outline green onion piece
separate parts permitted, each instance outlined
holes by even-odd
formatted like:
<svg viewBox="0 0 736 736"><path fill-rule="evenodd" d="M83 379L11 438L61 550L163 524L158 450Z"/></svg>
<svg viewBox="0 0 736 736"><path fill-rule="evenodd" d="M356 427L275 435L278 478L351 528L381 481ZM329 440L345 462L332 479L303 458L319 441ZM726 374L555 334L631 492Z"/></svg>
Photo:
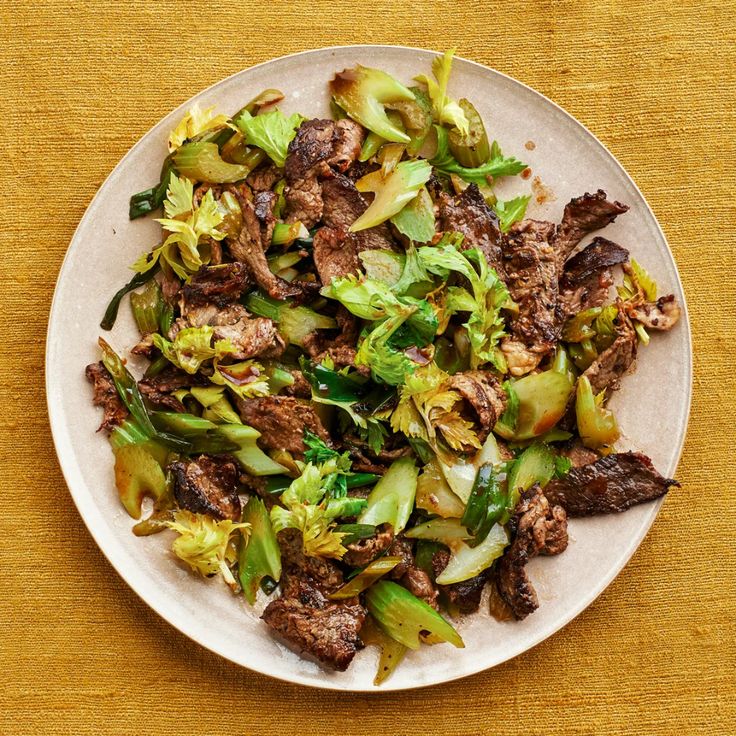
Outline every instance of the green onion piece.
<svg viewBox="0 0 736 736"><path fill-rule="evenodd" d="M163 204L169 184L171 176L175 171L171 154L164 161L161 173L159 184L154 187L145 190L131 196L129 206L129 219L132 220L145 215L159 208Z"/></svg>
<svg viewBox="0 0 736 736"><path fill-rule="evenodd" d="M492 464L488 463L480 466L465 511L460 523L465 526L472 532L474 539L468 544L472 547L476 546L486 538L491 528L503 514L507 505L506 493L502 489Z"/></svg>
<svg viewBox="0 0 736 736"><path fill-rule="evenodd" d="M343 546L350 544L361 539L366 539L374 536L376 531L376 527L372 525L366 524L352 523L354 524L345 524L337 525L334 529L335 532L347 535L342 539Z"/></svg>
<svg viewBox="0 0 736 736"><path fill-rule="evenodd" d="M269 514L262 500L256 497L251 497L245 507L242 520L251 524L251 532L247 542L241 546L239 557L239 577L245 598L251 606L255 603L258 588L266 576L275 582L280 579L282 570L280 549L271 523Z"/></svg>
<svg viewBox="0 0 736 736"><path fill-rule="evenodd" d="M142 336L159 331L160 320L164 305L160 287L156 279L148 280L142 292L132 292L129 299L134 318Z"/></svg>
<svg viewBox="0 0 736 736"><path fill-rule="evenodd" d="M153 278L159 266L155 266L144 273L136 273L131 280L116 293L111 300L106 310L100 325L102 329L107 331L111 330L115 323L122 298L128 293L141 286Z"/></svg>

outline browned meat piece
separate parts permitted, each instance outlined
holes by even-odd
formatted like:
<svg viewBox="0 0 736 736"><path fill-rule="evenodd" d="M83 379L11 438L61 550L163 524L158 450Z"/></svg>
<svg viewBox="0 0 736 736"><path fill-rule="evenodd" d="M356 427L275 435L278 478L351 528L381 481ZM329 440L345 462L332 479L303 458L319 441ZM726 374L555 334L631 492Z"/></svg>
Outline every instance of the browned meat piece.
<svg viewBox="0 0 736 736"><path fill-rule="evenodd" d="M628 317L622 313L622 307L619 301L619 314L616 319L618 335L614 341L583 373L589 380L595 394L607 388L614 390L618 388L619 380L627 372L634 362L637 353L638 337Z"/></svg>
<svg viewBox="0 0 736 736"><path fill-rule="evenodd" d="M252 279L272 297L281 300L301 295L302 291L299 285L289 283L277 277L269 268L265 252L271 242L264 243L262 238L261 225L256 214L253 194L248 186L244 184L236 186L231 186L230 190L236 198L241 208L243 219L243 225L237 239L227 241L230 251L235 259L245 264Z"/></svg>
<svg viewBox="0 0 736 736"><path fill-rule="evenodd" d="M222 457L213 457L201 454L197 459L186 462L173 462L168 467L174 478L174 495L179 506L194 513L206 514L218 520L228 519L239 522L241 515L241 506L237 491L238 472L235 464L232 460Z"/></svg>
<svg viewBox="0 0 736 736"><path fill-rule="evenodd" d="M656 499L663 495L673 486L680 486L676 480L665 478L658 473L647 456L641 453L627 452L608 455L593 462L572 469L564 478L551 481L545 489L545 494L551 503L558 504L566 509L569 516L573 517L624 511L634 505Z"/></svg>
<svg viewBox="0 0 736 736"><path fill-rule="evenodd" d="M322 217L323 202L319 178L331 175L330 165L343 172L359 155L364 133L359 125L349 120L334 121L314 119L302 123L290 145L285 165L285 174L287 185L284 192L287 210L287 221L292 222L299 221L307 228L313 227Z"/></svg>
<svg viewBox="0 0 736 736"><path fill-rule="evenodd" d="M262 615L262 619L277 633L302 651L311 655L323 663L339 671L346 670L356 653L363 645L359 633L366 616L366 611L355 598L337 602L329 601L321 591L306 582L296 579L280 598L269 603Z"/></svg>
<svg viewBox="0 0 736 736"><path fill-rule="evenodd" d="M384 524L377 527L375 535L365 539L361 539L347 545L347 551L341 560L349 566L358 568L366 566L384 552L391 544L393 540L393 533L390 524Z"/></svg>
<svg viewBox="0 0 736 736"><path fill-rule="evenodd" d="M486 570L478 575L463 582L439 586L440 591L445 594L449 602L455 606L460 613L467 614L477 611L480 605L482 594L487 581ZM439 550L432 556L432 570L435 578L440 575L449 562L450 554L448 550Z"/></svg>
<svg viewBox="0 0 736 736"><path fill-rule="evenodd" d="M524 343L512 338L503 338L500 344L500 348L505 358L510 373L514 376L522 376L534 370L539 364L543 356L538 353L531 352Z"/></svg>
<svg viewBox="0 0 736 736"><path fill-rule="evenodd" d="M156 349L153 340L154 333L148 333L134 346L129 350L133 354L142 356L152 360Z"/></svg>
<svg viewBox="0 0 736 736"><path fill-rule="evenodd" d="M592 463L599 459L600 455L594 450L584 447L578 439L568 441L560 450L560 454L570 460L573 467L578 467Z"/></svg>
<svg viewBox="0 0 736 736"><path fill-rule="evenodd" d="M506 395L499 382L491 373L477 370L458 373L451 377L450 388L457 390L473 410L478 428L477 433L480 440L484 441L500 416L504 412L506 405Z"/></svg>
<svg viewBox="0 0 736 736"><path fill-rule="evenodd" d="M353 461L353 470L357 472L375 473L381 475L385 473L390 465L397 459L411 454L412 450L408 444L404 435L398 433L389 435L379 453L374 453L370 448L366 440L362 439L352 432L344 433L340 440L340 446L344 449L349 451Z"/></svg>
<svg viewBox="0 0 736 736"><path fill-rule="evenodd" d="M527 562L538 554L549 555L559 554L565 550L568 542L566 513L562 507L551 505L539 487L535 485L523 494L514 511L511 526L515 533L512 543L497 563L496 582L499 594L509 606L517 619L523 619L539 607L536 593L525 569Z"/></svg>
<svg viewBox="0 0 736 736"><path fill-rule="evenodd" d="M228 339L237 350L232 355L233 359L240 360L257 357L271 359L279 357L286 348L286 343L278 331L276 324L271 319L260 317L254 318L242 318L233 324L218 326L214 334L216 340Z"/></svg>
<svg viewBox="0 0 736 736"><path fill-rule="evenodd" d="M243 422L261 432L260 444L268 449L287 451L301 459L306 449L303 440L303 431L307 428L327 443L332 444L329 435L309 402L299 400L292 397L273 396L248 399L237 399L237 407Z"/></svg>
<svg viewBox="0 0 736 736"><path fill-rule="evenodd" d="M603 305L607 299L609 288L613 282L611 267L625 263L630 255L626 249L602 237L597 237L581 251L570 258L565 264L559 287L558 313L562 320L574 315L583 310Z"/></svg>
<svg viewBox="0 0 736 736"><path fill-rule="evenodd" d="M491 267L495 269L502 279L505 275L502 260L501 244L502 240L498 217L486 203L476 184L471 184L459 195L455 196L442 192L438 197L440 230L448 232L458 232L464 235L463 249L477 248L482 251Z"/></svg>
<svg viewBox="0 0 736 736"><path fill-rule="evenodd" d="M342 574L336 564L329 560L305 557L302 552L301 532L290 529L279 532L278 539L282 552L283 575L281 597L271 602L264 611L262 618L272 629L298 648L337 670L345 671L355 654L363 645L358 634L367 614L356 598L335 602L329 601L326 596L338 588L343 582Z"/></svg>
<svg viewBox="0 0 736 736"><path fill-rule="evenodd" d="M261 227L261 241L264 251L270 247L274 229L276 222L276 218L273 213L274 208L278 199L278 195L274 192L270 191L259 192L254 195L254 210Z"/></svg>
<svg viewBox="0 0 736 736"><path fill-rule="evenodd" d="M629 317L642 323L646 328L663 331L667 331L673 328L681 316L681 310L675 299L674 295L661 297L655 302L645 302L636 306L632 305L626 307L627 313Z"/></svg>
<svg viewBox="0 0 736 736"><path fill-rule="evenodd" d="M103 419L98 431L103 430L110 432L127 418L129 412L120 398L111 375L101 361L87 366L85 370L86 377L93 385L93 405L103 408Z"/></svg>
<svg viewBox="0 0 736 736"><path fill-rule="evenodd" d="M183 312L191 308L212 305L221 308L236 302L249 285L248 273L244 264L237 262L215 266L203 266L181 290L180 297Z"/></svg>
<svg viewBox="0 0 736 736"><path fill-rule="evenodd" d="M389 573L389 577L397 581L414 595L423 600L434 608L438 609L438 591L429 575L423 570L416 566L411 543L402 536L396 536L387 548L386 555L401 558L401 562Z"/></svg>
<svg viewBox="0 0 736 736"><path fill-rule="evenodd" d="M273 186L277 183L282 176L281 171L272 163L270 162L260 166L250 173L246 178L246 182L254 192L266 192L272 190Z"/></svg>
<svg viewBox="0 0 736 736"><path fill-rule="evenodd" d="M356 219L364 213L369 205L348 177L339 175L322 182L322 195L324 204L322 219L325 225L315 235L313 247L314 262L323 284L329 284L333 278L354 274L363 268L359 256L363 251L381 249L389 250L394 246L388 226L384 224L355 233L349 233L348 229Z"/></svg>
<svg viewBox="0 0 736 736"><path fill-rule="evenodd" d="M139 390L145 399L156 408L184 412L185 408L181 402L171 394L179 389L194 386L209 385L208 379L200 374L191 375L170 364L157 375L141 379L138 383Z"/></svg>
<svg viewBox="0 0 736 736"><path fill-rule="evenodd" d="M558 271L561 272L564 263L575 248L586 235L602 228L613 222L617 216L629 210L628 206L616 201L608 201L606 193L602 190L598 190L595 194L586 193L579 197L573 199L565 206L562 221L558 227L552 242L557 258Z"/></svg>
<svg viewBox="0 0 736 736"><path fill-rule="evenodd" d="M354 347L357 343L360 331L360 324L357 318L348 311L343 305L339 305L334 316L338 325L338 332L336 336L327 331L319 330L307 336L303 343L304 350L317 362L321 362L323 358L329 356L335 363L337 367L353 366L356 352ZM369 374L369 368L364 366L357 368L362 374L365 369L365 375Z"/></svg>
<svg viewBox="0 0 736 736"><path fill-rule="evenodd" d="M283 391L285 395L300 398L311 399L311 387L301 371L297 369L289 371L294 379L294 383L290 386L286 387Z"/></svg>
<svg viewBox="0 0 736 736"><path fill-rule="evenodd" d="M503 246L503 259L507 285L511 297L518 305L519 311L510 324L511 339L502 342L501 350L511 358L509 365L512 375L521 375L528 370L528 366L536 367L540 360L554 348L558 334L558 326L555 312L558 294L558 280L554 249L549 242L554 232L554 225L548 222L527 220L511 228ZM519 360L514 360L516 351L530 354ZM524 345L524 350L519 349L518 345Z"/></svg>
<svg viewBox="0 0 736 736"><path fill-rule="evenodd" d="M401 579L410 567L414 566L414 557L410 541L400 535L394 538L386 553L388 556L399 557L403 561L395 567L389 574L389 577L397 581Z"/></svg>

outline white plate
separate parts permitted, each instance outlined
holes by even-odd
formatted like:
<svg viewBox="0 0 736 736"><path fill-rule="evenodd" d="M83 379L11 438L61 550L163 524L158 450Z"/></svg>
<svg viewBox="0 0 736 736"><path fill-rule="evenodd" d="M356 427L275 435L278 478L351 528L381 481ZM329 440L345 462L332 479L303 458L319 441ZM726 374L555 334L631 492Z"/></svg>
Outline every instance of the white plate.
<svg viewBox="0 0 736 736"><path fill-rule="evenodd" d="M93 432L101 418L83 374L85 365L98 359L99 322L110 297L132 275L128 267L138 255L156 243L159 227L149 218L130 222L127 216L129 195L155 184L166 149L166 137L193 101L231 113L262 89L276 86L287 94L284 112L300 111L308 116L329 116L327 83L336 71L359 63L384 69L405 82L430 68L433 52L402 47L354 46L315 50L273 60L241 72L209 88L167 116L138 142L115 168L92 201L73 238L60 273L51 312L47 343L47 391L50 422L60 463L73 498L95 541L124 580L158 613L187 636L232 661L271 676L310 686L346 690L372 690L377 655L373 647L358 654L347 673L331 673L295 654L274 639L259 618L262 607L250 610L241 597L233 597L219 580L206 581L188 573L168 553L168 533L140 539L130 533L131 524L114 491L112 455L104 435ZM505 153L525 160L556 196L556 201L530 206L529 216L557 220L570 197L600 188L632 208L604 231L606 236L628 248L654 276L665 294L673 291L684 308L684 299L677 271L661 229L638 188L614 158L591 133L552 102L517 81L471 61L455 60L450 93L471 98ZM625 565L654 520L660 504L652 502L622 514L571 521L569 550L557 557L535 559L528 568L542 603L539 610L522 622L496 623L484 609L457 624L467 646L462 651L447 645L425 647L410 655L380 690L405 689L444 682L484 670L521 653L548 637L587 607ZM612 402L628 444L647 453L664 475L673 476L684 440L691 394L691 347L687 314L672 332L654 336L649 347L641 350L636 373L626 378ZM134 345L137 333L125 303L114 330L105 337L120 352ZM516 178L508 191L528 190L529 182ZM528 141L535 142L534 151L524 148Z"/></svg>

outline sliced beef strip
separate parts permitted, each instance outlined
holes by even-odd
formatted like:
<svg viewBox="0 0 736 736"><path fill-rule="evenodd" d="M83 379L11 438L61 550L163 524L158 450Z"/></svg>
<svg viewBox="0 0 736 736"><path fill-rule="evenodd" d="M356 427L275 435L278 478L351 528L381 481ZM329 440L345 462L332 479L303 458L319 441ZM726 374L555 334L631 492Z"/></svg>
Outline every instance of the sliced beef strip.
<svg viewBox="0 0 736 736"><path fill-rule="evenodd" d="M270 246L276 222L276 218L273 213L274 208L278 199L278 195L274 191L255 192L254 199L254 212L260 224L261 234L261 242L265 251Z"/></svg>
<svg viewBox="0 0 736 736"><path fill-rule="evenodd" d="M457 373L450 379L450 388L457 390L470 406L475 416L478 428L477 432L480 442L484 441L506 408L506 394L498 381L491 373L477 370Z"/></svg>
<svg viewBox="0 0 736 736"><path fill-rule="evenodd" d="M447 585L438 585L440 592L444 593L450 603L457 607L460 613L467 614L475 612L479 608L483 591L487 582L486 570L478 575L464 581ZM434 553L432 560L432 569L435 580L444 570L450 559L450 554L448 550L441 549Z"/></svg>
<svg viewBox="0 0 736 736"><path fill-rule="evenodd" d="M496 585L501 598L508 604L517 619L522 619L538 608L538 599L533 586L526 572L525 567L529 560L539 554L548 555L557 555L565 550L568 542L566 513L563 507L551 504L541 490L539 486L535 485L523 494L515 509L511 522L513 541L498 562L496 570Z"/></svg>
<svg viewBox="0 0 736 736"><path fill-rule="evenodd" d="M603 305L607 299L610 286L613 282L611 267L628 262L629 253L626 249L602 237L596 237L589 245L573 256L565 263L559 286L558 315L560 320L566 319L583 310Z"/></svg>
<svg viewBox="0 0 736 736"><path fill-rule="evenodd" d="M329 435L309 402L286 396L270 396L248 399L237 399L237 407L243 422L261 432L260 444L267 449L287 451L301 459L306 449L303 440L303 433L305 428L310 430L328 444L332 444Z"/></svg>
<svg viewBox="0 0 736 736"><path fill-rule="evenodd" d="M612 344L598 356L598 357L583 373L589 380L595 395L607 388L614 390L618 388L620 378L624 376L634 362L637 355L638 337L628 316L624 313L622 304L619 300L619 313L616 319L618 335Z"/></svg>
<svg viewBox="0 0 736 736"><path fill-rule="evenodd" d="M180 304L184 313L191 308L212 305L222 308L236 302L249 285L249 281L247 269L243 263L236 262L215 266L202 266L181 289L180 296Z"/></svg>
<svg viewBox="0 0 736 736"><path fill-rule="evenodd" d="M344 671L349 665L358 649L363 646L359 633L366 616L365 610L357 598L334 602L325 597L342 585L343 576L336 564L330 560L306 557L302 551L301 533L292 529L279 532L278 540L282 553L283 574L281 597L269 603L261 617L272 629L287 641L334 669Z"/></svg>
<svg viewBox="0 0 736 736"><path fill-rule="evenodd" d="M367 565L388 549L393 540L393 532L390 524L382 524L376 528L376 533L371 537L358 540L347 545L347 551L342 558L342 562L352 567L359 568Z"/></svg>
<svg viewBox="0 0 736 736"><path fill-rule="evenodd" d="M98 431L104 430L110 432L127 418L129 412L121 400L116 388L112 377L101 361L87 366L85 370L85 376L93 385L93 405L103 408L103 419Z"/></svg>
<svg viewBox="0 0 736 736"><path fill-rule="evenodd" d="M238 471L234 461L225 457L216 457L202 455L187 462L173 462L168 467L174 477L174 495L179 506L194 513L205 514L219 520L228 519L239 522L241 515L241 506L237 491L238 485Z"/></svg>
<svg viewBox="0 0 736 736"><path fill-rule="evenodd" d="M367 209L368 203L348 177L338 174L322 183L323 213L322 219L325 226L315 234L313 249L314 262L321 280L323 284L329 284L333 278L354 274L363 268L359 256L363 251L380 249L391 250L394 244L389 228L385 223L351 234L348 229Z"/></svg>
<svg viewBox="0 0 736 736"><path fill-rule="evenodd" d="M438 600L439 592L428 573L416 566L412 546L409 540L400 535L395 537L387 549L386 556L399 557L402 561L389 573L389 577L398 582L410 592L436 609L438 609Z"/></svg>
<svg viewBox="0 0 736 736"><path fill-rule="evenodd" d="M168 365L163 371L154 376L141 379L138 383L139 390L145 399L156 408L184 412L185 408L182 403L171 394L179 389L210 384L208 379L200 374L191 375L172 365Z"/></svg>
<svg viewBox="0 0 736 736"><path fill-rule="evenodd" d="M320 362L326 357L331 358L337 367L353 366L356 353L355 346L358 341L360 330L360 323L357 317L351 314L343 305L339 305L334 315L339 329L336 335L331 331L319 330L307 336L303 343L304 349L315 362ZM358 367L359 372L368 374L369 370L366 366Z"/></svg>
<svg viewBox="0 0 736 736"><path fill-rule="evenodd" d="M681 316L681 310L673 294L658 298L656 302L644 302L638 305L627 306L626 310L629 317L638 321L643 324L646 328L662 331L667 331L673 328Z"/></svg>
<svg viewBox="0 0 736 736"><path fill-rule="evenodd" d="M443 192L438 195L437 202L439 209L439 223L441 231L462 233L464 237L462 249L476 248L483 252L490 266L495 269L501 279L505 276L501 249L502 237L497 216L485 201L476 184L470 184L461 194L456 196Z"/></svg>
<svg viewBox="0 0 736 736"><path fill-rule="evenodd" d="M312 394L311 391L311 386L303 374L301 370L293 369L290 372L294 380L293 384L284 388L283 393L288 396L292 396L298 398L310 399Z"/></svg>
<svg viewBox="0 0 736 736"><path fill-rule="evenodd" d="M560 454L569 459L575 468L595 462L600 457L599 453L582 445L580 439L575 439L569 441L561 447Z"/></svg>
<svg viewBox="0 0 736 736"><path fill-rule="evenodd" d="M622 512L634 505L651 501L667 493L670 487L680 485L676 480L665 478L658 473L647 456L641 453L627 452L612 454L572 469L564 478L551 481L545 488L545 494L551 503L561 505L571 517L585 516L603 513Z"/></svg>
<svg viewBox="0 0 736 736"><path fill-rule="evenodd" d="M556 230L552 245L556 253L558 272L562 271L563 265L575 248L586 235L602 228L613 222L617 216L629 210L628 206L616 201L610 202L604 190L598 190L595 194L587 193L570 201L565 207L562 220Z"/></svg>
<svg viewBox="0 0 736 736"><path fill-rule="evenodd" d="M331 166L342 172L359 156L364 134L363 130L358 124L348 120L335 121L314 119L303 122L290 144L285 164L285 176L287 184L284 193L288 222L299 221L309 229L322 219L323 203L320 178L332 176Z"/></svg>
<svg viewBox="0 0 736 736"><path fill-rule="evenodd" d="M255 193L272 191L273 187L282 177L282 172L274 164L269 162L258 167L247 176L246 182Z"/></svg>
<svg viewBox="0 0 736 736"><path fill-rule="evenodd" d="M252 279L273 298L283 300L292 297L301 296L303 292L299 284L291 284L273 274L268 265L265 252L270 242L264 243L261 228L256 212L253 193L246 184L229 187L240 205L243 219L242 228L236 240L228 240L228 246L234 258L245 265Z"/></svg>

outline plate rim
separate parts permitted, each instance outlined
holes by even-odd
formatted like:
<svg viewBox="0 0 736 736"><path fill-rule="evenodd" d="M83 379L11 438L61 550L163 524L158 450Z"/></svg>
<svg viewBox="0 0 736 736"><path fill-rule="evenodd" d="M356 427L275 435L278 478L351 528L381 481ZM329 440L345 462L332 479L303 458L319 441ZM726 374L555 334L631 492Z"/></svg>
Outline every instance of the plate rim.
<svg viewBox="0 0 736 736"><path fill-rule="evenodd" d="M200 90L157 120L126 152L104 179L89 202L73 233L59 269L49 310L44 358L46 405L55 453L66 485L78 512L99 550L128 587L150 608L167 623L200 646L243 668L283 682L323 690L340 690L352 692L385 693L431 687L466 678L491 669L532 649L558 632L592 604L624 569L640 546L658 515L665 496L652 503L650 515L628 542L612 572L602 578L549 629L531 637L525 647L514 653L505 654L493 664L482 663L466 672L449 676L431 683L392 685L390 680L380 686L360 686L343 684L337 679L314 680L295 672L289 676L246 663L226 652L203 642L187 631L187 626L157 601L150 601L143 590L144 586L118 561L116 555L89 518L91 513L73 488L83 480L77 477L69 456L62 449L61 410L57 413L51 393L52 374L49 366L50 344L57 320L59 287L66 275L70 260L70 253L80 231L87 220L92 218L95 205L107 182L114 177L136 150L166 118L189 107L198 97L213 90L245 72L287 59L332 51L350 51L387 49L434 54L443 53L432 49L394 44L346 44L308 49L271 58L239 70ZM686 297L677 263L667 238L651 206L627 170L593 132L558 104L534 88L499 70L464 57L456 56L455 60L475 67L483 72L489 72L523 88L551 106L589 137L618 168L625 179L641 199L663 242L672 265L676 284L682 297L682 321L687 345L686 366L686 405L677 442L677 451L670 474L674 475L682 458L691 413L693 393L693 342Z"/></svg>

